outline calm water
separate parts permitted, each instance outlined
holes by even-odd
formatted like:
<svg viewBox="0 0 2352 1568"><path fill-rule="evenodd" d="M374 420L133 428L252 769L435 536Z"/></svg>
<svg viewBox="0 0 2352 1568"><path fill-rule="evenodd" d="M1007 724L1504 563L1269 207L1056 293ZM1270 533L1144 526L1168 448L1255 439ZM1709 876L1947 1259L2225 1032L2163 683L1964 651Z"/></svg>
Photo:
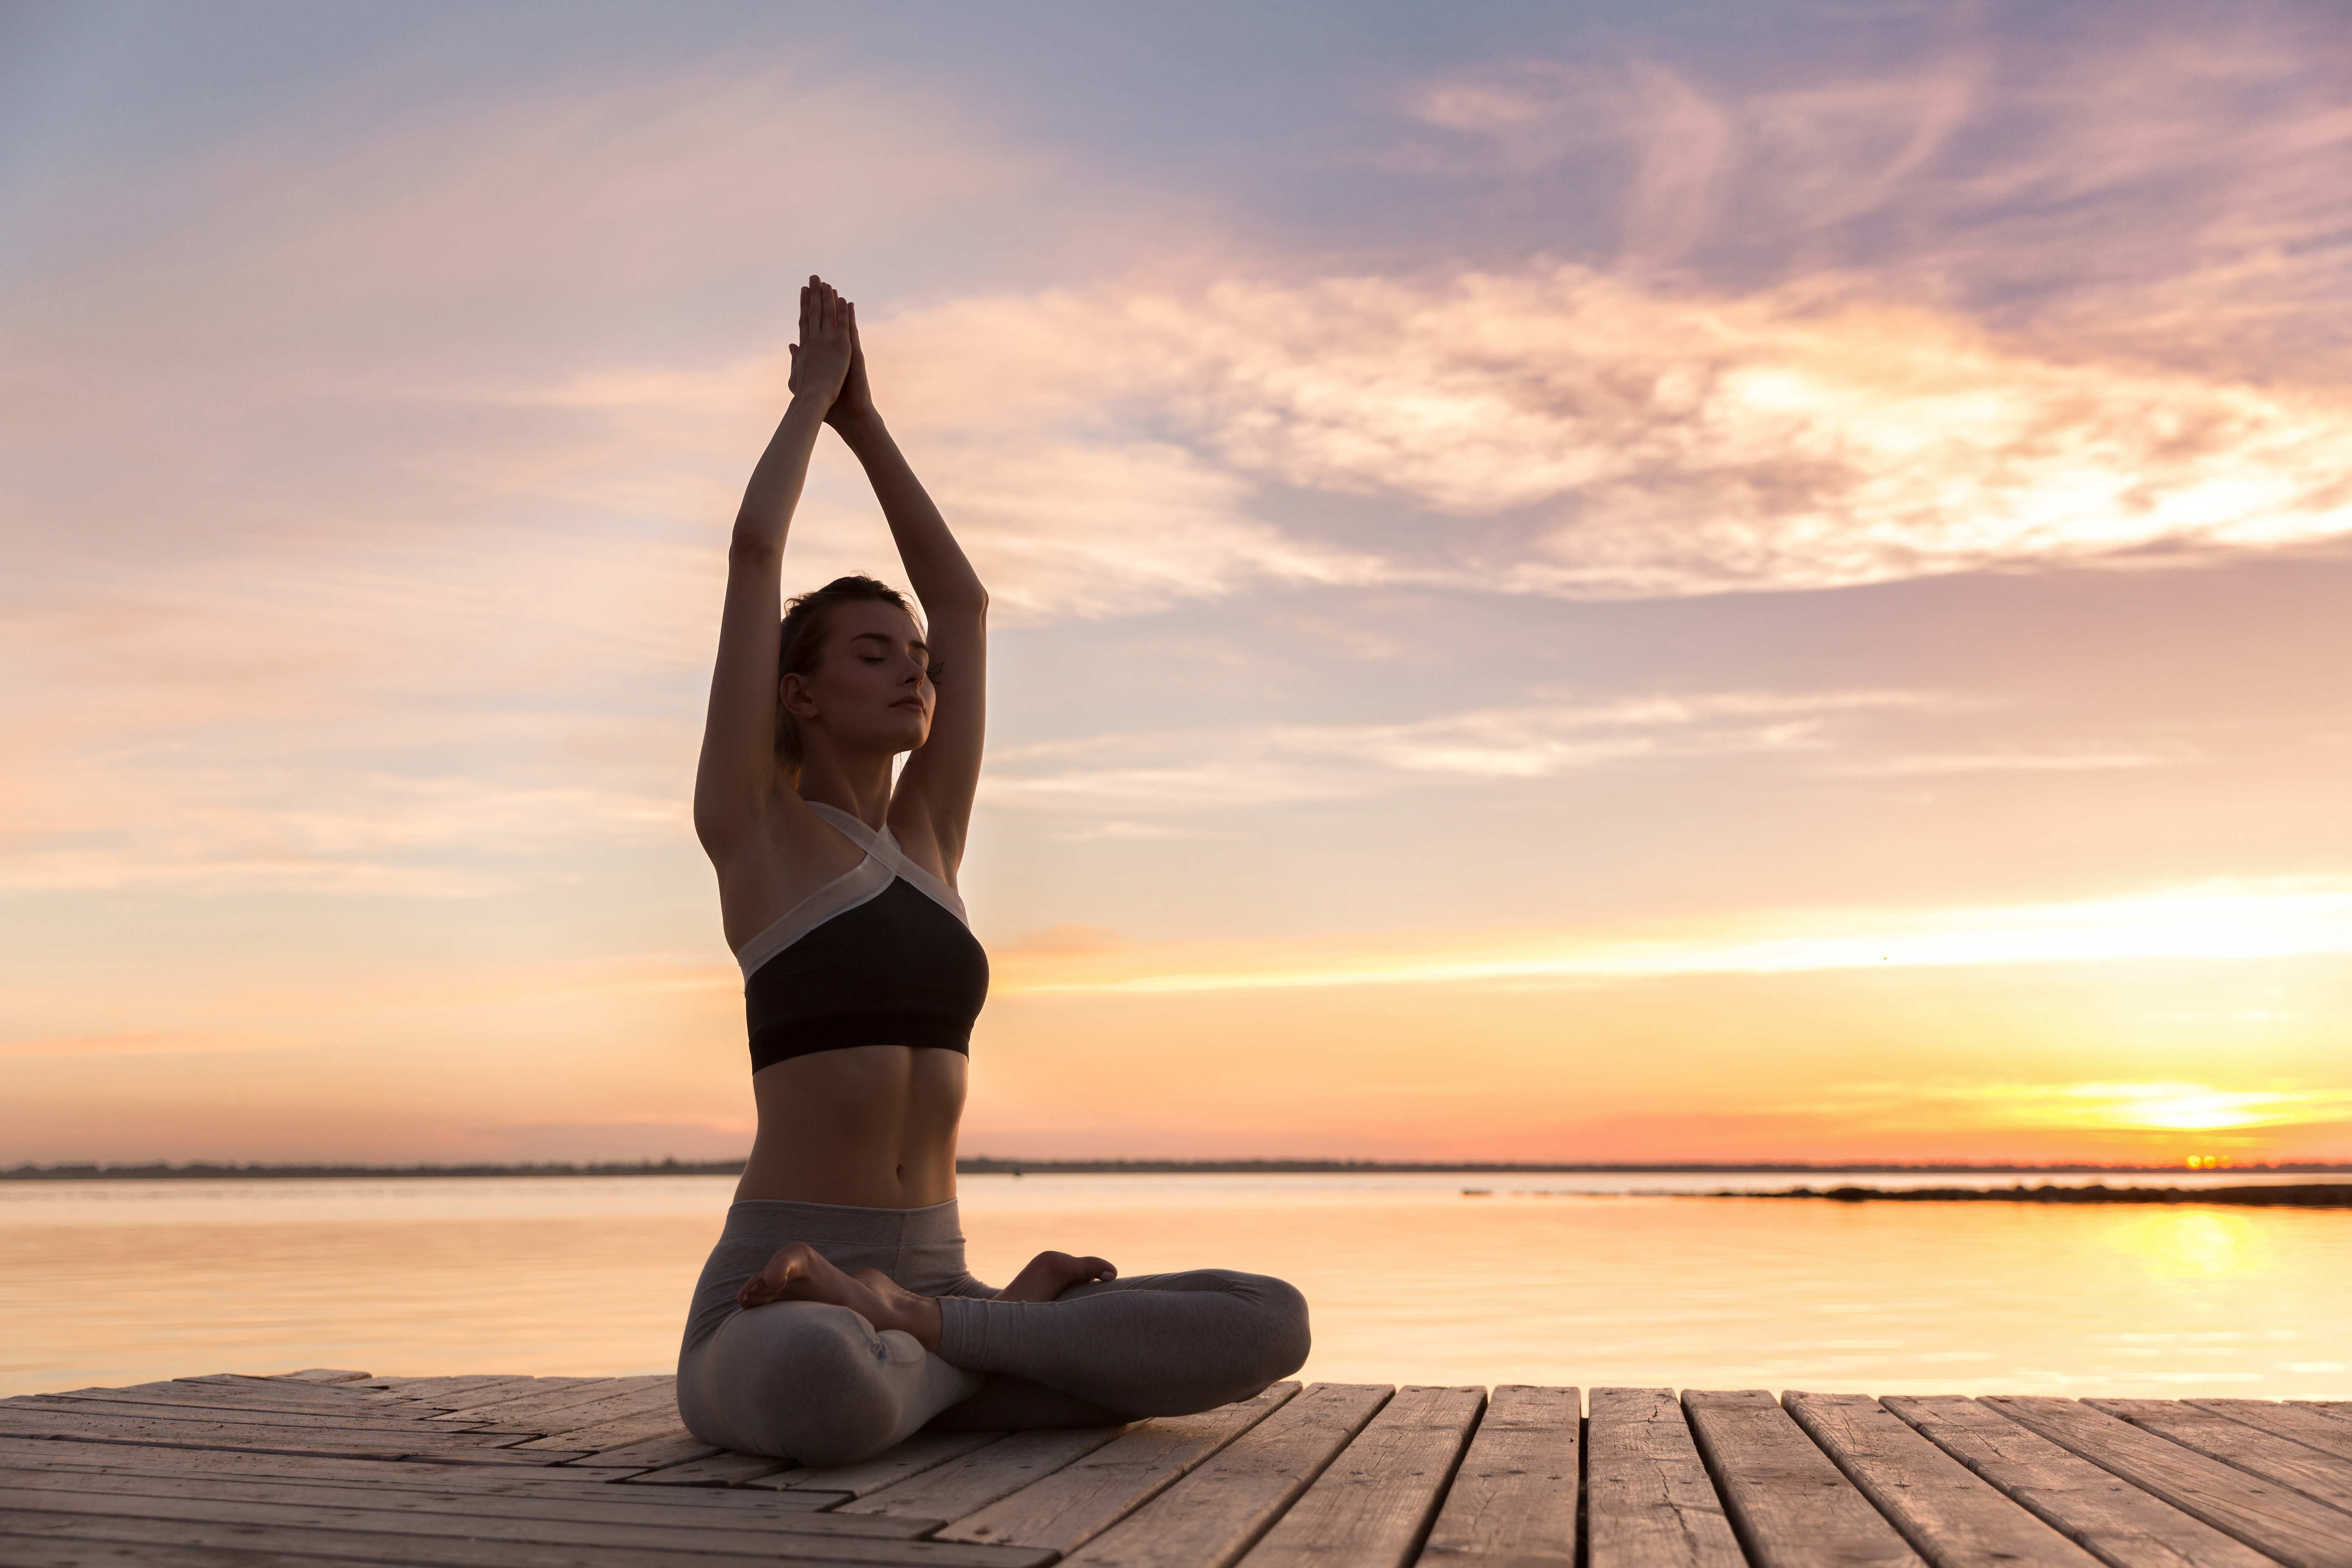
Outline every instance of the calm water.
<svg viewBox="0 0 2352 1568"><path fill-rule="evenodd" d="M1001 1281L1042 1246L1104 1255L1132 1274L1213 1264L1286 1276L1310 1297L1317 1335L1309 1378L1383 1383L1538 1384L2352 1398L2352 1213L2181 1207L1780 1203L1669 1195L1725 1185L1715 1176L1051 1176L965 1178L964 1219L976 1273ZM340 1366L385 1373L620 1373L669 1369L689 1288L721 1221L732 1179L672 1178L0 1184L0 1394L205 1373Z"/></svg>

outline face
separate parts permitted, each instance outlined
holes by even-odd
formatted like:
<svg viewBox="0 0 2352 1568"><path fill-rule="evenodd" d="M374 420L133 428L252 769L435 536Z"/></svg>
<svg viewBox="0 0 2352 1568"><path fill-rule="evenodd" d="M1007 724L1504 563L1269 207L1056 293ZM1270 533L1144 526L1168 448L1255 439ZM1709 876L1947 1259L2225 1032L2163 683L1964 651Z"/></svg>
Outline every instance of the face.
<svg viewBox="0 0 2352 1568"><path fill-rule="evenodd" d="M847 752L896 754L919 747L928 736L937 693L929 674L928 649L911 616L893 606L872 601L837 605L830 615L818 668L812 675L785 675L780 689L785 706L799 722L804 749L826 744Z"/></svg>

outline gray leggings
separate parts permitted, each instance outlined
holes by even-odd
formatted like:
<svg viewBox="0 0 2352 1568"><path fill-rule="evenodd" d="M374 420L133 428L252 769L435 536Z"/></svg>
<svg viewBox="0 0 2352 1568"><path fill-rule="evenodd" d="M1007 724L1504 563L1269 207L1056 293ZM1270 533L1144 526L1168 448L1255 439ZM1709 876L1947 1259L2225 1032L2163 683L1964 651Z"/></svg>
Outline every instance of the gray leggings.
<svg viewBox="0 0 2352 1568"><path fill-rule="evenodd" d="M1148 1276L1073 1287L1051 1303L1003 1302L966 1271L955 1201L908 1211L752 1199L735 1203L696 1289L678 1363L677 1402L686 1426L704 1443L820 1466L853 1462L883 1451L919 1429L1003 1430L1114 1424L1156 1415L1188 1414L1250 1396L1304 1364L1309 1341L1306 1300L1295 1288L1272 1278L1219 1270ZM792 1300L740 1310L735 1292L784 1244L805 1241L845 1271L875 1267L908 1290L940 1299L940 1350L928 1353L905 1331L878 1331L849 1308Z"/></svg>

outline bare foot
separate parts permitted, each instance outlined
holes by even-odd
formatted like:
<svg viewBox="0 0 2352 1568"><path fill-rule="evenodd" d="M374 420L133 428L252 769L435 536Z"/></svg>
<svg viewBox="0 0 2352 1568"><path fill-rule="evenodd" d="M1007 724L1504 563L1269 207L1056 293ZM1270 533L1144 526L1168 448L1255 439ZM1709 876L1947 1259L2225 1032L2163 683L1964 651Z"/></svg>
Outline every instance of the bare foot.
<svg viewBox="0 0 2352 1568"><path fill-rule="evenodd" d="M1058 1251L1043 1251L1031 1260L1007 1287L999 1292L998 1300L1045 1303L1055 1300L1061 1292L1075 1285L1115 1279L1118 1271L1108 1260L1095 1257L1076 1258Z"/></svg>
<svg viewBox="0 0 2352 1568"><path fill-rule="evenodd" d="M877 1331L898 1330L911 1334L928 1351L937 1351L941 1325L937 1300L906 1291L877 1268L845 1274L807 1244L793 1243L776 1252L761 1272L739 1288L738 1304L746 1310L781 1300L805 1300L847 1307L863 1317Z"/></svg>

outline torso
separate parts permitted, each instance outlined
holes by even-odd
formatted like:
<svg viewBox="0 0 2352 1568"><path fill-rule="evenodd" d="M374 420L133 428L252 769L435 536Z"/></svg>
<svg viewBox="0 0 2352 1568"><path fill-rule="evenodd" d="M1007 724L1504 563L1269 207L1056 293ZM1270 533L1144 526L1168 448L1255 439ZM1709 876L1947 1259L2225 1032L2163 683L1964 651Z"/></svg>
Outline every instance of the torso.
<svg viewBox="0 0 2352 1568"><path fill-rule="evenodd" d="M887 1208L919 1207L944 1202L955 1196L954 1150L966 1092L968 1058L959 1050L888 1043L861 1043L805 1051L771 1061L752 1076L759 1131L735 1196ZM796 931L795 910L824 914L828 900L887 881L889 898L903 905L919 884L936 923L952 918L931 910L928 899L955 894L919 849L886 839L877 855L901 857L899 879L889 879L849 835L863 826L849 819L829 825L819 819L817 840L721 879L729 939L741 955L782 920L786 938ZM818 946L849 928L820 924L810 932ZM755 950L746 958L756 976L765 955ZM885 902L866 892L874 914ZM984 994L986 964L982 958L979 984Z"/></svg>
<svg viewBox="0 0 2352 1568"><path fill-rule="evenodd" d="M752 1076L759 1125L751 1156L735 1194L737 1199L778 1199L880 1208L912 1208L945 1202L956 1195L954 1151L967 1083L967 1057L951 1051L887 1045L833 1049L778 1062Z"/></svg>

